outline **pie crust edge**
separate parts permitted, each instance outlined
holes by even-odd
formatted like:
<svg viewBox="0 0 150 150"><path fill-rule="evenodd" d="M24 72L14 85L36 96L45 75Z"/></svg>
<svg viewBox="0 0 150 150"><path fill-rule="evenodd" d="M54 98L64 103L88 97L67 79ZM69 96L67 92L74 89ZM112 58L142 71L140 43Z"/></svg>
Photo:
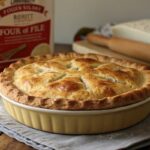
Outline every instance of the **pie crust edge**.
<svg viewBox="0 0 150 150"><path fill-rule="evenodd" d="M14 101L30 106L44 108L48 109L63 110L97 110L114 108L128 105L142 101L149 97L150 97L150 67L148 66L143 65L134 63L126 60L122 60L114 58L111 58L107 56L103 56L95 54L82 54L72 53L69 53L65 54L59 54L51 55L39 56L24 58L13 64L12 64L1 73L0 74L0 89L1 93L9 98ZM146 83L141 87L122 94L111 97L107 97L102 99L94 100L80 100L58 99L44 99L31 96L28 95L19 90L12 82L13 82L12 78L15 71L17 69L27 64L35 62L35 61L41 59L48 58L50 59L56 57L77 58L81 57L88 58L86 57L95 58L100 61L106 62L110 62L118 64L124 66L128 67L135 68L138 70L140 70L145 73L145 77Z"/></svg>

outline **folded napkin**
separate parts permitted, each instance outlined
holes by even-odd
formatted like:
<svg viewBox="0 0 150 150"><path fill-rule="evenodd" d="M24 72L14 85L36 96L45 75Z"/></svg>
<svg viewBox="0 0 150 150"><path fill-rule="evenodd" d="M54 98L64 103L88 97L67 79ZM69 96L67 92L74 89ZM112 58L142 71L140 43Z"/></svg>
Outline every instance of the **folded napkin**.
<svg viewBox="0 0 150 150"><path fill-rule="evenodd" d="M29 128L17 122L9 116L5 110L4 109L2 105L0 105L0 131L6 134L11 137L16 139L36 149L41 150L60 150L58 149L65 150L112 150L128 148L130 147L131 149L137 147L144 146L149 144L150 146L150 117L149 117L142 122L137 125L127 129L112 133L103 134L95 135L81 135L77 136L69 135L63 135L48 133Z"/></svg>

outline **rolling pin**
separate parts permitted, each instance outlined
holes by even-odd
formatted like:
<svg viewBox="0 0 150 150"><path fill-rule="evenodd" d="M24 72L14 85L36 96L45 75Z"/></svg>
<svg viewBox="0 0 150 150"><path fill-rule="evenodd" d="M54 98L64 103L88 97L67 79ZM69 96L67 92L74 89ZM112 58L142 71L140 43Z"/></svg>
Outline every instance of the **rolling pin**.
<svg viewBox="0 0 150 150"><path fill-rule="evenodd" d="M140 42L130 40L116 37L106 37L104 36L91 33L92 34L88 34L86 38L89 42L100 46L104 46L110 49L115 51L129 56L132 57L146 61L150 62L150 44L147 44Z"/></svg>

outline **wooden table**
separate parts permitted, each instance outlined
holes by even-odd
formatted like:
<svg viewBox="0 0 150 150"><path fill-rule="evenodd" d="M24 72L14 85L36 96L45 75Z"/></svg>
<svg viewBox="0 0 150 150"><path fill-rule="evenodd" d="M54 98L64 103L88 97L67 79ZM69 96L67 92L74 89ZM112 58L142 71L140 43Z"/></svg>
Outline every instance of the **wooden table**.
<svg viewBox="0 0 150 150"><path fill-rule="evenodd" d="M4 134L1 134L0 137L0 150L34 150L34 149L24 144L19 142L12 138L11 138ZM57 46L56 44L55 50L56 48L56 53L61 52L70 52L68 51L72 52L72 48L71 45L59 44ZM150 147L145 147L144 150L150 150ZM120 58L124 58L125 57L120 55ZM112 52L109 53L113 56L114 56Z"/></svg>

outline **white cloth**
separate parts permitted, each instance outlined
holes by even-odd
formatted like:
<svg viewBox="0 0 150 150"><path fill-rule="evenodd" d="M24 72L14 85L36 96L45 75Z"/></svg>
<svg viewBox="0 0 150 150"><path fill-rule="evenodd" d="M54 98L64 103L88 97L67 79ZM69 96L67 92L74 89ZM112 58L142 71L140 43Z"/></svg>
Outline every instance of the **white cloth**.
<svg viewBox="0 0 150 150"><path fill-rule="evenodd" d="M142 122L135 126L118 132L104 134L94 135L82 135L78 136L66 135L61 135L49 133L44 132L29 128L17 122L9 116L1 105L0 106L0 130L9 136L18 140L22 142L39 150L54 150L52 149L59 150L109 150L113 150L126 148L130 147L134 145L135 147L135 143L138 147L144 144L150 144L150 117L149 117ZM139 145L136 144L136 143L143 142Z"/></svg>

